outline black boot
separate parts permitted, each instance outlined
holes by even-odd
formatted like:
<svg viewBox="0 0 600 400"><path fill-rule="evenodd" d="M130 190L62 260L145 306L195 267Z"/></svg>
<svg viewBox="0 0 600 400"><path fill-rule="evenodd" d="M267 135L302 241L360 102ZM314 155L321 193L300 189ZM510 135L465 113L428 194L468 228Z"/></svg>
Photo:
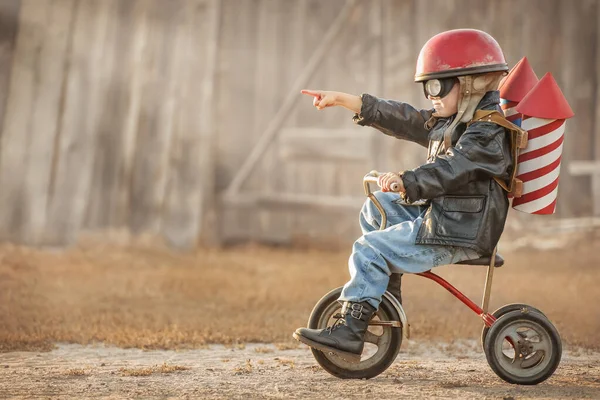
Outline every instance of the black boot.
<svg viewBox="0 0 600 400"><path fill-rule="evenodd" d="M387 289L402 305L401 285L402 273L394 273L390 275L390 277Z"/></svg>
<svg viewBox="0 0 600 400"><path fill-rule="evenodd" d="M355 363L359 363L364 346L364 335L367 330L369 321L377 310L366 302L356 303L345 302L342 310L341 317L331 326L324 329L315 329L301 328L297 329L293 335L295 339L316 349L328 353L333 353L349 362Z"/></svg>

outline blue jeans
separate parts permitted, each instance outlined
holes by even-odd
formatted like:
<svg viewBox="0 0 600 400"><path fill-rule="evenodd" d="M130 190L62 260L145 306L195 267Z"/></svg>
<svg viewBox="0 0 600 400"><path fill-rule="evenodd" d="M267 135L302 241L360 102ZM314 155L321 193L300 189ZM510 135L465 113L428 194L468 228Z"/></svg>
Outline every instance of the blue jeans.
<svg viewBox="0 0 600 400"><path fill-rule="evenodd" d="M381 214L371 200L367 199L360 212L360 224L363 235L354 243L352 253L349 260L350 281L343 288L339 301L361 302L366 301L377 309L386 290L391 273L418 273L427 271L437 266L451 264L464 260L480 258L476 252L467 248L437 245L423 245L414 243L423 220L423 216L428 207L395 203L401 199L396 193L378 191L374 193L386 212L387 222L385 230L380 230Z"/></svg>

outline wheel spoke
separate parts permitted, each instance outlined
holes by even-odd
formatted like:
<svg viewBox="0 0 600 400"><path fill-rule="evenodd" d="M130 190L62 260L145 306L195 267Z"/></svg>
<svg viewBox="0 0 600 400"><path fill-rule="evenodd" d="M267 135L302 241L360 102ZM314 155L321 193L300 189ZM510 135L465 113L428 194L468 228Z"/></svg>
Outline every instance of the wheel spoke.
<svg viewBox="0 0 600 400"><path fill-rule="evenodd" d="M530 341L534 338L540 338L540 337L539 333L532 329L528 329L525 331L521 331L517 333L521 336L521 337Z"/></svg>
<svg viewBox="0 0 600 400"><path fill-rule="evenodd" d="M371 343L377 345L378 345L379 342L381 338L381 336L376 335L373 333L367 330L365 334L365 342Z"/></svg>
<svg viewBox="0 0 600 400"><path fill-rule="evenodd" d="M549 350L545 342L542 342L542 339L538 332L532 329L520 330L518 325L514 325L506 330L505 335L506 340L510 342L515 352L514 359L511 360L511 363L520 368L527 369L537 365L544 357L545 353ZM530 354L528 358L521 353L519 342L523 345L528 347L526 354ZM534 338L540 341L535 342L530 340Z"/></svg>
<svg viewBox="0 0 600 400"><path fill-rule="evenodd" d="M520 367L524 369L530 368L538 364L544 357L544 353L541 351L526 359L524 358L522 359L520 363Z"/></svg>
<svg viewBox="0 0 600 400"><path fill-rule="evenodd" d="M519 341L523 339L522 338L517 331L517 328L513 326L509 328L506 332L505 337L510 343L513 348L515 353L514 357L513 362L517 362L520 360Z"/></svg>
<svg viewBox="0 0 600 400"><path fill-rule="evenodd" d="M547 352L550 350L548 344L545 340L541 340L538 342L528 342L531 347L531 352Z"/></svg>

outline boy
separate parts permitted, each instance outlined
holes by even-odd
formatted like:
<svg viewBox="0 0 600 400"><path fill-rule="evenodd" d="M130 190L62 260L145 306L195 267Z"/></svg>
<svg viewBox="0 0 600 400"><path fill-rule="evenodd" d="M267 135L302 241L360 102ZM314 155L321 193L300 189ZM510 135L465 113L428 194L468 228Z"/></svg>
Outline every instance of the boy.
<svg viewBox="0 0 600 400"><path fill-rule="evenodd" d="M294 333L294 338L321 351L332 352L350 362L359 362L369 321L376 311L392 275L425 272L433 267L491 255L503 230L509 206L507 194L494 179L509 180L513 166L509 135L503 127L490 121L472 122L475 111L482 109L502 112L499 105L498 83L508 68L499 44L485 32L469 29L461 29L444 32L433 37L424 45L417 62L415 81L422 82L425 96L432 101L433 110L417 110L405 103L383 100L367 94L357 96L333 91L305 90L301 92L314 97L313 105L320 110L340 105L354 112L354 121L360 125L373 127L390 136L413 141L428 148L427 163L417 168L398 173L390 172L380 176L378 183L382 190L375 194L387 213L388 221L385 230L380 230L381 215L371 201L367 200L360 213L360 224L363 234L354 244L349 263L351 279L345 286L339 299L343 303L342 316L334 325L322 330L301 328ZM393 183L398 185L400 194L390 193Z"/></svg>

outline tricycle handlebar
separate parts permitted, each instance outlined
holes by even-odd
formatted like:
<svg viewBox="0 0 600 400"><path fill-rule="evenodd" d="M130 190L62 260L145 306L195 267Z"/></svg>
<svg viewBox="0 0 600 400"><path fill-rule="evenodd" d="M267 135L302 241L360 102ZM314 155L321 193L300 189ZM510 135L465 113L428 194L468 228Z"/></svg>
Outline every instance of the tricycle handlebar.
<svg viewBox="0 0 600 400"><path fill-rule="evenodd" d="M374 183L376 184L378 183L378 179L382 174L376 170L372 170L364 176L363 181L365 192L365 193L368 197L370 193L372 193L370 189L370 183ZM390 188L392 192L399 192L399 185L395 183L393 183Z"/></svg>
<svg viewBox="0 0 600 400"><path fill-rule="evenodd" d="M378 177L382 175L382 174L375 170L373 170L366 174L363 179L363 183L366 196L371 200L380 212L382 218L380 226L380 230L384 230L387 226L387 217L386 213L381 204L375 196L371 191L370 187L370 183L378 184ZM399 188L397 184L393 183L391 187L393 192L398 192Z"/></svg>

